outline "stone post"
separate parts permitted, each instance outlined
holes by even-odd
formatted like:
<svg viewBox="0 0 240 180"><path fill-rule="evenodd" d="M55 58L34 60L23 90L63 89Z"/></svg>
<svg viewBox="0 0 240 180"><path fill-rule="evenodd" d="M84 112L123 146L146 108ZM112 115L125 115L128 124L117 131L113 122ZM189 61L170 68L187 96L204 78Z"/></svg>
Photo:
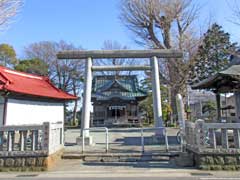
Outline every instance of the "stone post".
<svg viewBox="0 0 240 180"><path fill-rule="evenodd" d="M236 122L239 123L240 123L240 92L235 92L234 94L235 98L235 102L236 116Z"/></svg>
<svg viewBox="0 0 240 180"><path fill-rule="evenodd" d="M205 143L204 144L205 138L204 124L204 120L199 119L199 120L196 121L195 131L196 141L197 148L199 149L203 148Z"/></svg>
<svg viewBox="0 0 240 180"><path fill-rule="evenodd" d="M211 148L212 146L215 150L217 148L216 137L215 129L209 129L209 134L210 142Z"/></svg>
<svg viewBox="0 0 240 180"><path fill-rule="evenodd" d="M31 150L33 151L38 150L38 130L32 130L32 139Z"/></svg>
<svg viewBox="0 0 240 180"><path fill-rule="evenodd" d="M239 150L240 146L240 130L239 129L235 129L233 130L234 138L234 142L235 148L238 148Z"/></svg>
<svg viewBox="0 0 240 180"><path fill-rule="evenodd" d="M27 131L20 131L20 151L22 151L26 150L27 146Z"/></svg>
<svg viewBox="0 0 240 180"><path fill-rule="evenodd" d="M154 117L155 127L163 127L162 114L161 99L160 84L159 73L158 60L156 56L154 56L150 61L150 63L152 71L152 93L153 99Z"/></svg>
<svg viewBox="0 0 240 180"><path fill-rule="evenodd" d="M221 129L221 136L222 140L221 138L222 142L222 147L226 149L230 148L229 147L228 138L228 134L227 129Z"/></svg>
<svg viewBox="0 0 240 180"><path fill-rule="evenodd" d="M183 152L183 144L185 144L184 140L185 142L185 117L184 112L185 114L184 106L182 98L183 97L179 94L178 93L176 97L176 101L178 116L178 120L180 128L181 145L181 149Z"/></svg>
<svg viewBox="0 0 240 180"><path fill-rule="evenodd" d="M8 131L7 146L7 150L9 151L13 151L14 149L14 144L15 136L15 132L13 131Z"/></svg>
<svg viewBox="0 0 240 180"><path fill-rule="evenodd" d="M50 138L50 123L48 122L44 122L43 125L43 134L42 145L42 149L48 151L46 152L50 153L50 141L51 143Z"/></svg>
<svg viewBox="0 0 240 180"><path fill-rule="evenodd" d="M82 120L81 118L82 123L81 128L82 126L82 130L86 128L89 128L90 121L90 117L91 101L92 82L92 58L90 57L86 60L85 67L84 85L84 90L82 114ZM89 137L89 131L85 131L85 137Z"/></svg>
<svg viewBox="0 0 240 180"><path fill-rule="evenodd" d="M183 97L179 94L177 94L176 101L177 106L178 118L180 128L182 136L183 135L185 135L185 117L184 112L185 114L184 106L182 98Z"/></svg>

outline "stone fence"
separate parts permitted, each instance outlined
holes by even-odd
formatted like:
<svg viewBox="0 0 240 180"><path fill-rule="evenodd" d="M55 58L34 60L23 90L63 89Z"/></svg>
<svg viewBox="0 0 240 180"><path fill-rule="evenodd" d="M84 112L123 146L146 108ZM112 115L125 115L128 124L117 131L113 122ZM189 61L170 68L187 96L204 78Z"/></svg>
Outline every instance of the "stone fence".
<svg viewBox="0 0 240 180"><path fill-rule="evenodd" d="M217 150L218 149L229 149L229 148L238 150L240 147L240 123L206 123L202 120L197 120L196 123L190 122L186 122L185 128L186 138L185 137L187 146L199 151L209 149Z"/></svg>
<svg viewBox="0 0 240 180"><path fill-rule="evenodd" d="M60 153L64 146L63 141L63 123L52 123L46 122L41 125L32 125L10 126L6 126L0 127L0 170L45 170L53 165L57 157L59 157Z"/></svg>
<svg viewBox="0 0 240 180"><path fill-rule="evenodd" d="M240 169L240 123L206 123L202 120L197 120L195 123L191 122L186 122L185 127L185 140L186 150L192 154L196 166L203 169L212 169L216 170L221 169L232 169L230 170Z"/></svg>

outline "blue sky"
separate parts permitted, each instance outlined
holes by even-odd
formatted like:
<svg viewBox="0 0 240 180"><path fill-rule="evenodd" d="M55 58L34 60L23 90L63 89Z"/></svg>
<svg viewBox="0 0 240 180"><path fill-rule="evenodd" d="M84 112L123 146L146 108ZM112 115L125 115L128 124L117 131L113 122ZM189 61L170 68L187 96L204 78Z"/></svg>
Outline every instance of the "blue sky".
<svg viewBox="0 0 240 180"><path fill-rule="evenodd" d="M115 40L124 45L128 45L132 48L140 48L133 42L131 33L122 25L118 17L119 15L119 0L25 0L25 4L20 15L18 16L17 20L7 31L0 34L0 43L7 43L12 45L16 50L19 57L23 56L23 48L29 44L35 42L46 40L58 41L63 40L74 43L77 46L81 46L86 49L101 49L104 40ZM211 16L211 21L215 21L224 26L224 29L230 33L231 33L233 41L239 41L240 37L240 26L238 27L233 24L229 21L233 15L228 4L232 4L235 0L195 0L202 6L199 23L202 26L206 25L204 23L208 21L207 17Z"/></svg>

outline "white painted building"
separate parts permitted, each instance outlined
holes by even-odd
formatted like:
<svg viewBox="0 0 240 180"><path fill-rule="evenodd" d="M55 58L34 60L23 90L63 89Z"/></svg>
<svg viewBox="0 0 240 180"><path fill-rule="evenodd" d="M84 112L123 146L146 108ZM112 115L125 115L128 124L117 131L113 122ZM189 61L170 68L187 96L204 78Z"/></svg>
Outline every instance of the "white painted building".
<svg viewBox="0 0 240 180"><path fill-rule="evenodd" d="M30 74L20 72L13 70L8 69L0 66L0 126L13 125L41 124L44 122L64 122L64 102L66 101L75 100L77 97L69 94L57 88L51 83L47 77L38 76Z"/></svg>

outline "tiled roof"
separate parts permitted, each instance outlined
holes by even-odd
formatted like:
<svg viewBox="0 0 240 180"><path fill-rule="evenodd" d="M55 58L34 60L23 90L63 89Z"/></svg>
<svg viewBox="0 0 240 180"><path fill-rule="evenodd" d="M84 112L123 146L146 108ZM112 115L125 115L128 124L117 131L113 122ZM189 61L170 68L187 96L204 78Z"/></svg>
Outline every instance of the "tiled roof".
<svg viewBox="0 0 240 180"><path fill-rule="evenodd" d="M92 98L96 98L98 100L108 100L112 98L118 98L126 100L135 100L137 96L138 97L146 97L147 93L139 87L138 81L136 76L134 75L126 76L116 76L110 75L112 76L95 76L93 80Z"/></svg>
<svg viewBox="0 0 240 180"><path fill-rule="evenodd" d="M21 72L13 70L0 66L0 90L10 92L22 94L40 97L41 97L64 100L73 100L77 99L77 97L67 93L55 87L50 81L47 77L39 76L31 74Z"/></svg>
<svg viewBox="0 0 240 180"><path fill-rule="evenodd" d="M197 83L193 85L192 86L193 89L206 89L214 91L218 91L224 93L233 92L237 90L238 91L239 91L240 75L240 65L233 65L228 68L224 70L219 72L212 76Z"/></svg>

